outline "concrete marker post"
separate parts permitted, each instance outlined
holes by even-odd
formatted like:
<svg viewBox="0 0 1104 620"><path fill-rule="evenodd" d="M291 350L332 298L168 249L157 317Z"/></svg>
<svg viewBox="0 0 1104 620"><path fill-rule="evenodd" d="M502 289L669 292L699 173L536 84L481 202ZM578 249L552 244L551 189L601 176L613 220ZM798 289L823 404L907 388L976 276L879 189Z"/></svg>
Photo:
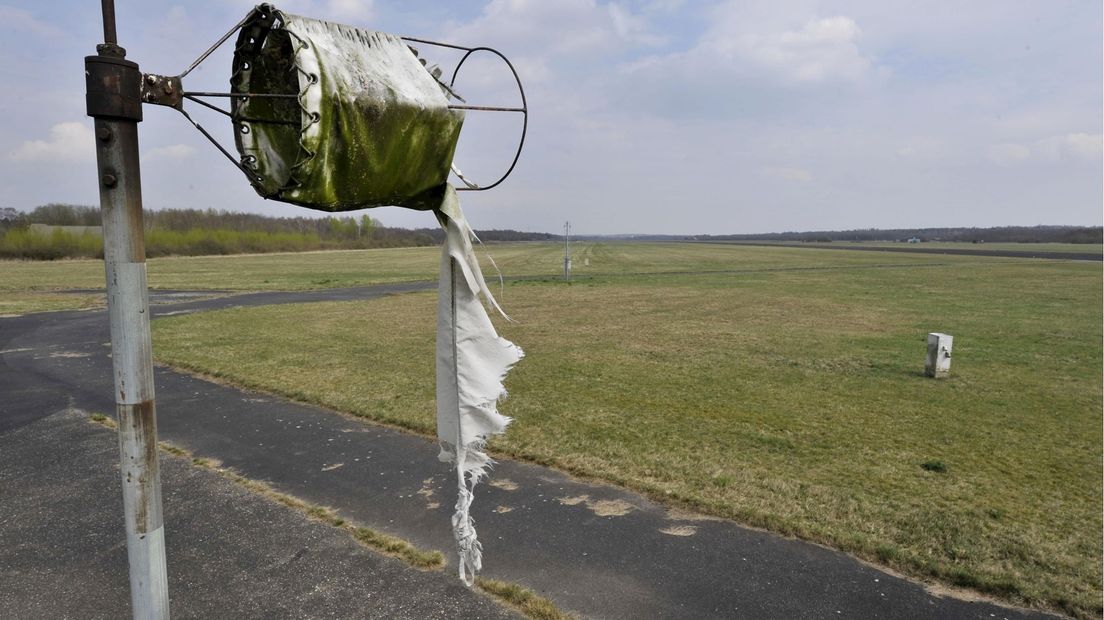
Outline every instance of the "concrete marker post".
<svg viewBox="0 0 1104 620"><path fill-rule="evenodd" d="M953 339L951 335L936 332L927 334L927 350L925 370L926 375L933 378L944 378L949 376Z"/></svg>

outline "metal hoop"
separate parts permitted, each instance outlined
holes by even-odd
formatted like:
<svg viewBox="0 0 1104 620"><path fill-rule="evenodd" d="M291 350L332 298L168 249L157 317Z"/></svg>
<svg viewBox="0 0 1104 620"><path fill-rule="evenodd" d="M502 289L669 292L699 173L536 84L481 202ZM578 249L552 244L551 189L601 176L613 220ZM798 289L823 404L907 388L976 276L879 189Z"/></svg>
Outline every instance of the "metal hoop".
<svg viewBox="0 0 1104 620"><path fill-rule="evenodd" d="M456 191L483 191L491 189L502 183L513 171L520 157L525 141L527 130L528 112L526 95L518 73L508 58L496 49L485 47L467 47L411 37L401 37L405 40L410 41L465 51L464 55L457 64L449 83L450 91L454 85L458 74L465 61L474 53L484 51L497 55L509 68L516 82L522 102L522 108L508 108L481 106L449 106L461 109L491 111L516 111L523 113L523 125L517 149L509 167L503 175L490 185L473 187L457 187Z"/></svg>

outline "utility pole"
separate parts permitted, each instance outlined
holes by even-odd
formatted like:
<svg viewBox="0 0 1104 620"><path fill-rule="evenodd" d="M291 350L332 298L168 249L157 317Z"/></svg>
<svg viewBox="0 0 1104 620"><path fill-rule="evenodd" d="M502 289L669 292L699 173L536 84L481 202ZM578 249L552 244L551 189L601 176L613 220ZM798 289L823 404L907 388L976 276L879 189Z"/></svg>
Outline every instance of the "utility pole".
<svg viewBox="0 0 1104 620"><path fill-rule="evenodd" d="M87 115L94 118L104 244L104 256L122 480L133 618L167 619L169 615L167 575L161 495L145 255L137 125L142 120L141 73L136 63L125 60L125 50L117 44L114 0L101 0L105 42L97 47L98 55L85 57Z"/></svg>
<svg viewBox="0 0 1104 620"><path fill-rule="evenodd" d="M564 242L565 242L563 263L564 265L564 277L565 281L571 281L571 266L570 243L570 228L571 226L569 221L565 221L564 226Z"/></svg>

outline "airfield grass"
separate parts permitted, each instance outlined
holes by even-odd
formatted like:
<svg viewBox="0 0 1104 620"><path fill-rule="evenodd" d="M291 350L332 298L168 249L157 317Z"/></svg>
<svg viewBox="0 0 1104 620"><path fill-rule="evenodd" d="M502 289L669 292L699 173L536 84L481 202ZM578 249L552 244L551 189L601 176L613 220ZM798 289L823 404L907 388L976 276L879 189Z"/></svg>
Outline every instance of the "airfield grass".
<svg viewBox="0 0 1104 620"><path fill-rule="evenodd" d="M341 288L436 278L440 250L435 247L406 248L212 256L152 258L147 261L149 286L154 289L245 291ZM865 265L870 259L852 255L828 259L797 254L780 255L772 250L721 245L657 244L648 247L663 248L663 252L640 252L631 244L583 244L575 247L573 271L578 276L627 273L791 268L826 263L834 265ZM8 314L102 307L104 282L104 269L102 260L78 259L53 261L0 260L0 314ZM488 249L503 272L510 275L547 276L562 273L562 247L556 243L489 244ZM1099 251L1100 245L1046 244L988 244L986 248L1033 250L1062 248L1066 251ZM919 254L897 260L919 264L942 259Z"/></svg>
<svg viewBox="0 0 1104 620"><path fill-rule="evenodd" d="M899 242L835 242L830 244L818 243L809 243L814 246L822 246L845 247L849 245L875 247L886 247L903 248L916 247L922 249L946 249L984 251L1009 251L1033 253L1066 253L1089 254L1104 254L1104 248L1101 244L1053 243L1010 243L999 242L976 244L965 242L925 242L912 246Z"/></svg>
<svg viewBox="0 0 1104 620"><path fill-rule="evenodd" d="M62 310L79 310L103 307L105 303L104 296L100 294L74 294L68 293L19 290L0 290L0 317L24 314L35 312L44 312Z"/></svg>
<svg viewBox="0 0 1104 620"><path fill-rule="evenodd" d="M492 444L493 451L620 484L666 502L827 544L916 576L990 593L1006 600L1088 617L1101 615L1101 392L1102 286L1100 264L967 257L883 255L774 248L640 244L585 244L576 251L576 265L590 263L571 285L550 277L508 282L499 297L517 323L497 322L503 335L525 347L526 357L506 380L512 396L499 407L517 421ZM433 435L435 295L419 292L360 303L319 303L236 309L155 320L155 354L166 363ZM508 252L491 251L506 273L557 273L560 247L511 245ZM925 334L937 330L955 335L952 375L944 381L923 377Z"/></svg>

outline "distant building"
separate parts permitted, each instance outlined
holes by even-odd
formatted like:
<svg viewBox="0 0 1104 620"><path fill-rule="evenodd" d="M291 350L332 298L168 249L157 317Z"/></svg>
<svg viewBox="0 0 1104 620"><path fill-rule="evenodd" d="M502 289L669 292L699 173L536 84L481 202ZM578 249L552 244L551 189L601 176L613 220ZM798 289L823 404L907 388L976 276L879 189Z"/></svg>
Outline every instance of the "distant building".
<svg viewBox="0 0 1104 620"><path fill-rule="evenodd" d="M907 243L920 243L921 239L918 237L912 237L907 240Z"/></svg>

